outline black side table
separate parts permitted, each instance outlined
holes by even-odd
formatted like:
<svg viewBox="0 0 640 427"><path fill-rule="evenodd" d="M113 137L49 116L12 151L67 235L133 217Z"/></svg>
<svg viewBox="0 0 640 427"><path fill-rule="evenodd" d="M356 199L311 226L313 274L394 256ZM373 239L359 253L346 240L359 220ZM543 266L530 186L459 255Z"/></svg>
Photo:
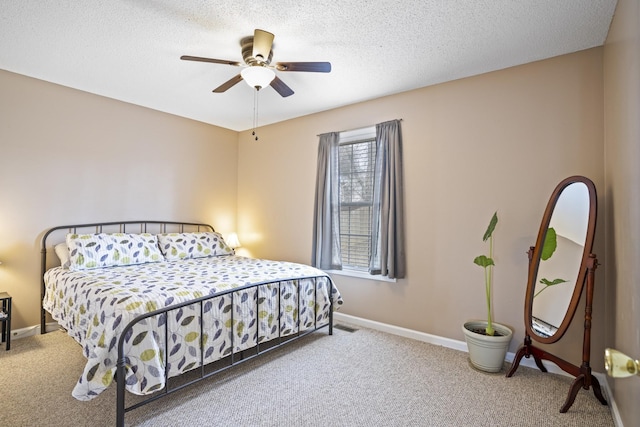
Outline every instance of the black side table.
<svg viewBox="0 0 640 427"><path fill-rule="evenodd" d="M6 351L10 350L11 326L11 315L12 297L6 292L0 292L0 322L2 323L1 332L1 336L2 340L0 342L6 342Z"/></svg>

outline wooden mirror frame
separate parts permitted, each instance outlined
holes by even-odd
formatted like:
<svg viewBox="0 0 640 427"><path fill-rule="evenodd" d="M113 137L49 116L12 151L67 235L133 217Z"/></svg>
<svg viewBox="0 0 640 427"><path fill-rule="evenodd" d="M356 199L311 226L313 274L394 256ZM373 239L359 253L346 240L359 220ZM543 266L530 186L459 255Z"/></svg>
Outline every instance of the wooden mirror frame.
<svg viewBox="0 0 640 427"><path fill-rule="evenodd" d="M526 332L524 342L515 355L511 368L506 376L511 377L517 369L523 357L529 358L533 356L536 365L543 372L548 372L541 360L548 360L554 363L564 371L575 377L564 404L560 410L561 414L567 412L573 403L578 392L582 388L588 390L591 386L596 397L603 405L607 405L596 377L591 373L590 360L590 336L595 270L598 264L596 256L591 253L594 238L597 214L597 198L595 186L591 180L582 176L571 176L560 182L552 194L545 210L535 245L528 250L529 266L527 288L525 296L524 319ZM532 313L533 301L542 249L550 222L557 202L563 190L570 185L579 182L584 183L587 187L589 195L589 216L583 254L572 296L564 317L556 333L549 337L543 337L535 333L532 328ZM546 351L532 345L532 338L539 342L546 344L556 343L565 333L573 318L586 283L586 293L582 358L582 364L578 367Z"/></svg>
<svg viewBox="0 0 640 427"><path fill-rule="evenodd" d="M597 216L597 196L595 186L591 180L582 176L572 176L561 181L551 195L542 219L535 246L531 247L529 251L529 268L525 302L524 316L526 332L533 340L546 344L554 343L562 338L572 321L583 291L588 268L589 258L592 252ZM589 198L589 214L583 252L573 293L564 317L556 332L547 338L536 334L532 327L533 311L533 304L542 252L547 232L557 203L563 191L569 186L577 183L582 183L587 187Z"/></svg>

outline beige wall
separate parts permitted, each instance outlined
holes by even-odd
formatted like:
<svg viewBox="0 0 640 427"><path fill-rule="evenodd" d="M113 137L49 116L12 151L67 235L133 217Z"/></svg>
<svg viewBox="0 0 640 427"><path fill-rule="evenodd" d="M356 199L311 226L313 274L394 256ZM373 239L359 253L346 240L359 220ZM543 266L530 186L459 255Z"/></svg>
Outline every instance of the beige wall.
<svg viewBox="0 0 640 427"><path fill-rule="evenodd" d="M9 291L13 298L13 330L39 324L40 238L47 228L63 224L99 221L148 219L202 221L209 222L221 231L234 230L236 217L237 133L208 125L59 86L0 70L0 232L0 291Z"/></svg>
<svg viewBox="0 0 640 427"><path fill-rule="evenodd" d="M516 329L511 351L516 350L524 338L523 305L527 267L526 250L534 243L545 205L558 182L573 174L589 176L604 195L602 49L598 48L370 101L261 128L256 142L247 131L239 135L238 230L246 250L255 256L310 262L312 217L318 139L317 134L361 127L396 118L403 118L408 276L396 284L336 276L335 280L345 299L344 313L463 341L461 326L467 318L484 318L483 271L471 261L486 249L481 239L493 211L498 210L500 221L495 236L496 273L494 302L496 319ZM581 361L582 322L577 321L563 341L552 347L554 352L579 365ZM603 353L604 290L598 289L595 301L593 355ZM604 228L600 218L595 252L604 257ZM601 356L592 365L603 372ZM605 270L603 265L597 272L601 281Z"/></svg>
<svg viewBox="0 0 640 427"><path fill-rule="evenodd" d="M606 345L620 350L636 359L640 359L640 198L639 190L640 174L640 4L637 0L619 0L616 11L604 49L605 125L605 146L607 241L607 317L608 331ZM621 380L608 379L614 391L615 400L625 426L640 426L640 377Z"/></svg>

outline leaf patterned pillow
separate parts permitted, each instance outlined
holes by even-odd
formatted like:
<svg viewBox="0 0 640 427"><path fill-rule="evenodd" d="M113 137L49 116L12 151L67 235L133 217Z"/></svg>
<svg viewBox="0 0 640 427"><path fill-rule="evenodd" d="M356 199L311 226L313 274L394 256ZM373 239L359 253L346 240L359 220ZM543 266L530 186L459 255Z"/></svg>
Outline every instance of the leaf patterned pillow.
<svg viewBox="0 0 640 427"><path fill-rule="evenodd" d="M194 232L192 233L167 233L158 235L158 240L161 251L167 261L173 261L181 259L196 258L224 255L233 255L235 251L225 243L221 234L216 232Z"/></svg>
<svg viewBox="0 0 640 427"><path fill-rule="evenodd" d="M104 233L92 234L70 234L66 235L66 240L70 256L69 270L81 270L114 266L131 265L163 261L163 256L159 249L156 236L148 233L136 234L115 233L111 234Z"/></svg>

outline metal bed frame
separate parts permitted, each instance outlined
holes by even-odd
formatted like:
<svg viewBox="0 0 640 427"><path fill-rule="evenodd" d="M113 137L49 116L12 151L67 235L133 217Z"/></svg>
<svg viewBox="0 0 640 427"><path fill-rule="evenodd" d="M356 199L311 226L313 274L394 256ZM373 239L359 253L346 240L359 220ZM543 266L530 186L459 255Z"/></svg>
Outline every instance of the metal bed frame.
<svg viewBox="0 0 640 427"><path fill-rule="evenodd" d="M118 339L118 355L115 379L117 388L116 409L116 426L124 427L126 413L219 373L323 328L328 327L328 334L333 335L333 282L329 276L304 276L294 279L278 280L255 283L231 289L173 305L140 315L127 324ZM217 361L205 365L203 343L200 341L200 362L198 367L175 378L192 376L196 377L179 384L170 385L168 366L168 352L165 352L165 387L147 396L137 403L127 406L125 392L126 363L127 359L124 349L125 340L137 323L154 316L168 316L170 312L190 305L199 304L201 317L205 301L230 294L232 307L235 292L270 284L277 284L280 293L282 282L296 281L298 288L298 312L301 312L300 299L300 281L304 279L316 279L327 278L329 286L329 313L328 324L317 325L317 313L314 314L314 326L300 333L300 317L298 317L298 332L282 338L280 328L277 338L262 343L257 340L256 346L240 352L236 352L232 334L231 354ZM83 232L135 232L130 230L135 228L138 233L153 232L157 233L195 231L215 231L212 226L202 223L163 221L121 221L113 222L82 224L59 226L50 229L42 236L41 263L41 334L46 333L46 311L43 306L45 291L44 274L48 268L47 259L47 241L56 232L74 233ZM168 326L169 322L164 322L165 334L165 348L168 348ZM317 301L317 287L314 282L314 301ZM200 336L203 336L204 322L200 322ZM280 306L278 306L278 320L282 314ZM259 308L254 311L258 317ZM233 309L231 314L233 322Z"/></svg>

